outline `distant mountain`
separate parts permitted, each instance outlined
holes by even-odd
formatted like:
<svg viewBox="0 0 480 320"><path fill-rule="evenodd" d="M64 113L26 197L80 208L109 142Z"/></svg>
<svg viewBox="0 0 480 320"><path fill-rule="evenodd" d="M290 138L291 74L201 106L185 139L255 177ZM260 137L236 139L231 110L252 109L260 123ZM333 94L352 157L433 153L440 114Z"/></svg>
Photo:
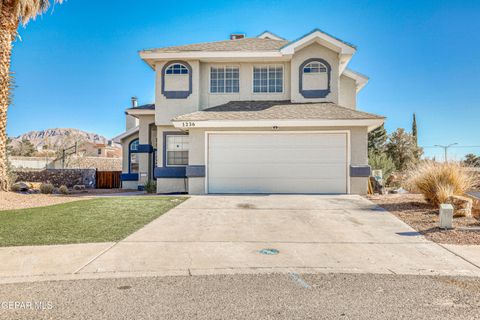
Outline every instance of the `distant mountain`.
<svg viewBox="0 0 480 320"><path fill-rule="evenodd" d="M78 142L88 142L98 144L108 144L110 139L98 134L86 132L78 129L68 128L55 128L38 131L31 131L11 139L10 145L14 146L24 139L29 140L34 145L35 149L40 150L44 148L51 149L57 146Z"/></svg>

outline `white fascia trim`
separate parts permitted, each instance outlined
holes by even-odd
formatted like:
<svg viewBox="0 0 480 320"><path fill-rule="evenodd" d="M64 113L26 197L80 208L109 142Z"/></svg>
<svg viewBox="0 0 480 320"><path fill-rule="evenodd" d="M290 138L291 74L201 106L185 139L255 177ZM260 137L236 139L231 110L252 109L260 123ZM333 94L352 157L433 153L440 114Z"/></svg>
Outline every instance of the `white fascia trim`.
<svg viewBox="0 0 480 320"><path fill-rule="evenodd" d="M343 73L343 75L355 80L356 82L356 90L357 94L360 90L362 90L364 86L368 83L369 79L367 76L361 74L350 69L345 69Z"/></svg>
<svg viewBox="0 0 480 320"><path fill-rule="evenodd" d="M133 109L129 109L125 112L129 115L135 116L138 115L155 115L155 110L149 109L136 109L138 110Z"/></svg>
<svg viewBox="0 0 480 320"><path fill-rule="evenodd" d="M356 127L360 126L367 127L371 130L382 125L384 123L384 119L351 119L349 120L214 120L192 121L184 120L186 121L172 121L174 127L185 130L187 129L202 128L240 128L265 127L269 128L278 127L349 127L355 126Z"/></svg>
<svg viewBox="0 0 480 320"><path fill-rule="evenodd" d="M280 58L283 56L281 52L277 51L202 51L168 52L140 51L140 57L145 60L161 60L182 59L199 60L203 59L232 58Z"/></svg>
<svg viewBox="0 0 480 320"><path fill-rule="evenodd" d="M286 40L286 39L279 36L269 31L265 31L256 37L259 38L264 39L266 38L276 40Z"/></svg>
<svg viewBox="0 0 480 320"><path fill-rule="evenodd" d="M121 140L137 132L139 132L139 126L135 126L137 127L134 127L113 138L112 140L116 143L121 143Z"/></svg>
<svg viewBox="0 0 480 320"><path fill-rule="evenodd" d="M352 55L356 52L356 49L318 30L317 30L287 45L280 50L282 54L287 54L291 55L295 53L295 49L310 42L317 40L322 40L331 45L337 49L336 51L341 54Z"/></svg>

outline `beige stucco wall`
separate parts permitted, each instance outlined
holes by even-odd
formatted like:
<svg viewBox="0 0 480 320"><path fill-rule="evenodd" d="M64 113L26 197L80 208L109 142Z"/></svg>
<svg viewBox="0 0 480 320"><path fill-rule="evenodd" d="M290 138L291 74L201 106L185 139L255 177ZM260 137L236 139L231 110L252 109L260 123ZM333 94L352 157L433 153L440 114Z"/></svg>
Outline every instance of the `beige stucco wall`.
<svg viewBox="0 0 480 320"><path fill-rule="evenodd" d="M343 75L340 78L339 103L338 101L339 106L340 105L347 108L356 109L356 84L355 80L350 78Z"/></svg>
<svg viewBox="0 0 480 320"><path fill-rule="evenodd" d="M339 70L339 61L338 54L327 48L316 43L314 43L301 49L294 54L291 61L291 100L294 102L331 102L338 103L339 79L338 80ZM309 58L320 58L328 62L332 68L331 73L331 92L324 98L305 98L300 94L299 87L299 69L301 64Z"/></svg>
<svg viewBox="0 0 480 320"><path fill-rule="evenodd" d="M260 61L257 62L227 63L201 63L200 68L201 72L200 77L200 109L203 109L223 104L232 101L266 100L290 100L290 62L267 63ZM283 66L284 74L284 83L283 92L279 93L253 93L253 70L254 66L263 66L267 64ZM210 93L210 67L220 67L222 66L235 66L239 68L239 93Z"/></svg>
<svg viewBox="0 0 480 320"><path fill-rule="evenodd" d="M156 106L155 115L155 123L158 125L171 125L171 121L174 117L196 111L198 110L199 102L199 94L200 62L197 60L185 60L192 68L192 92L186 99L167 99L162 93L162 69L166 62L160 62L155 65L156 76L155 101ZM180 85L179 83L174 85Z"/></svg>
<svg viewBox="0 0 480 320"><path fill-rule="evenodd" d="M277 131L325 131L346 130L350 131L350 165L368 165L367 142L367 127L311 127L309 128L281 128ZM199 129L189 129L190 138L189 165L206 165L205 160L205 131L265 131L265 128L243 128ZM355 194L365 194L367 191L367 178L350 177L350 193ZM196 178L189 181L189 192L192 194L205 194L205 178Z"/></svg>
<svg viewBox="0 0 480 320"><path fill-rule="evenodd" d="M138 121L138 119L130 115L126 114L126 126L125 130L127 131L135 127L139 124Z"/></svg>

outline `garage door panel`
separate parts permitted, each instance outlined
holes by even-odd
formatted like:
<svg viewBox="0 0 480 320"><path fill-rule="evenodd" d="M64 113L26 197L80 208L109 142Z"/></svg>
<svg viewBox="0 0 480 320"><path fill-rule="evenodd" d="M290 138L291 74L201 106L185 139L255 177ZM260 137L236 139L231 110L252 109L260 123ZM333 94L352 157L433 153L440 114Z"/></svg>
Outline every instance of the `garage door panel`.
<svg viewBox="0 0 480 320"><path fill-rule="evenodd" d="M307 170L305 167L288 164L274 164L276 165L262 163L252 164L245 163L243 164L218 164L213 168L211 170L210 175L216 178L217 177L242 178L247 177L255 178L255 177L272 179L279 178L293 179L294 178L308 178L312 177L312 172L315 172L315 176L319 176L330 179L345 179L346 175L345 164L313 164L309 165Z"/></svg>
<svg viewBox="0 0 480 320"><path fill-rule="evenodd" d="M215 164L224 163L250 163L254 162L258 163L262 163L266 161L270 163L283 163L298 164L299 162L298 157L300 152L304 158L301 163L309 163L328 162L332 163L345 162L344 147L342 148L302 149L295 148L289 149L286 148L282 149L250 149L240 148L225 150L216 150L211 153L211 156L216 160Z"/></svg>
<svg viewBox="0 0 480 320"><path fill-rule="evenodd" d="M298 133L226 134L209 134L208 155L208 192L213 193L347 193L347 135L343 133Z"/></svg>
<svg viewBox="0 0 480 320"><path fill-rule="evenodd" d="M327 179L293 179L287 182L284 180L279 179L270 181L267 184L263 178L253 178L237 179L235 180L220 178L210 188L209 192L214 193L295 193L323 193L327 194L334 193L345 193L345 184L336 179L331 180ZM295 192L292 191L292 186L295 186Z"/></svg>

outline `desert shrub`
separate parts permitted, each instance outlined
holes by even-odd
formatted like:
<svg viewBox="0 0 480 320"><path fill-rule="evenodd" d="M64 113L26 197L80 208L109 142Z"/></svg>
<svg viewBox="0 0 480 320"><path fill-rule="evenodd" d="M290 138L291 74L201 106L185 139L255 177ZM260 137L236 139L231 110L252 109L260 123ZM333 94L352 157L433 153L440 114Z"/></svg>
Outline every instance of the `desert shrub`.
<svg viewBox="0 0 480 320"><path fill-rule="evenodd" d="M144 185L144 190L148 193L153 194L151 193L156 193L156 182L152 180L148 180Z"/></svg>
<svg viewBox="0 0 480 320"><path fill-rule="evenodd" d="M42 183L40 186L40 192L44 194L49 194L53 193L54 189L54 186L50 183Z"/></svg>
<svg viewBox="0 0 480 320"><path fill-rule="evenodd" d="M58 191L62 194L66 195L69 194L69 190L67 186L63 185L59 187Z"/></svg>
<svg viewBox="0 0 480 320"><path fill-rule="evenodd" d="M448 198L453 195L457 195L462 196L475 185L475 178L469 173L467 169L458 163L451 162L441 163L430 161L422 161L419 165L408 172L408 176L405 187L410 190L423 194L426 201L433 205L437 206L442 203L445 203Z"/></svg>
<svg viewBox="0 0 480 320"><path fill-rule="evenodd" d="M382 170L383 176L384 181L389 181L389 179L391 175L395 170L395 165L393 161L389 156L384 153L369 152L369 165L371 166L372 170Z"/></svg>
<svg viewBox="0 0 480 320"><path fill-rule="evenodd" d="M83 185L74 185L73 188L73 190L78 191L85 190L85 186Z"/></svg>

